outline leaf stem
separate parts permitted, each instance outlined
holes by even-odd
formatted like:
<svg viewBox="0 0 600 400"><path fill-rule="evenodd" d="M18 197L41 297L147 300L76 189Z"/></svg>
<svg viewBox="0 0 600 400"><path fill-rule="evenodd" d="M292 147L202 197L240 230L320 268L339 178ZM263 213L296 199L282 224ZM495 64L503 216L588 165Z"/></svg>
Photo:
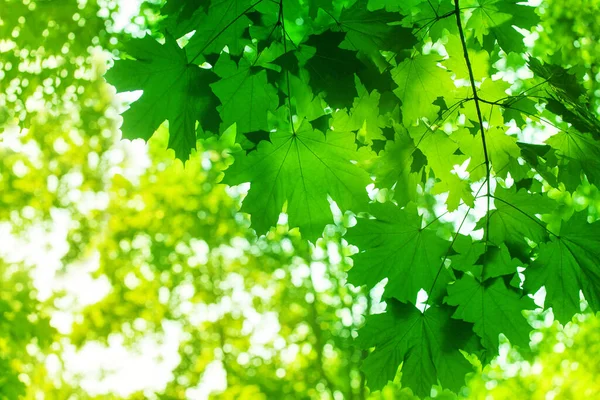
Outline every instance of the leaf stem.
<svg viewBox="0 0 600 400"><path fill-rule="evenodd" d="M477 91L473 70L468 53L466 41L461 19L459 0L454 0L455 10L455 14L465 60L469 74L469 77L476 109L478 120L480 127L484 156L486 171L486 180L487 202L485 241L487 246L487 244L489 237L489 220L491 187L490 176L490 163L489 159L481 109L479 104L480 100Z"/></svg>
<svg viewBox="0 0 600 400"><path fill-rule="evenodd" d="M435 9L430 0L427 0L428 3L430 7L436 16L437 19L439 17L438 14L437 10Z"/></svg>
<svg viewBox="0 0 600 400"><path fill-rule="evenodd" d="M287 100L289 112L289 119L292 132L293 136L297 136L296 135L295 129L293 121L291 99L291 90L290 83L289 72L286 68L285 73L287 89ZM286 34L284 13L283 6L283 0L280 0L279 5L279 22L281 23L282 31L282 37L284 50L284 54L288 53L287 52L287 43Z"/></svg>
<svg viewBox="0 0 600 400"><path fill-rule="evenodd" d="M507 109L515 110L524 114L532 118L536 118L540 123L544 123L549 125L558 130L565 133L568 133L568 131L558 126L547 119L538 115L536 115L526 110L523 110L506 103L499 103L502 99L495 101L491 101L480 98L479 97L479 101L487 104L494 105ZM530 97L532 96L527 96Z"/></svg>

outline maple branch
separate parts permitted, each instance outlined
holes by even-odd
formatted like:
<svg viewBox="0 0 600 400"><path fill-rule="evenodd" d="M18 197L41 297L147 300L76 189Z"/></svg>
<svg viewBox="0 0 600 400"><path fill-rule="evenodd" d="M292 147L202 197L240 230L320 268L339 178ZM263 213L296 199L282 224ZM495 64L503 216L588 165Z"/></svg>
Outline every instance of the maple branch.
<svg viewBox="0 0 600 400"><path fill-rule="evenodd" d="M482 115L480 105L480 99L477 92L473 70L468 53L465 35L463 29L460 12L459 0L454 0L456 18L465 60L469 74L469 78L473 94L478 120L480 127L486 170L486 180L487 202L486 225L485 236L486 247L489 237L489 222L490 200L490 196L491 192L490 187L490 163L488 155L487 145L486 141Z"/></svg>

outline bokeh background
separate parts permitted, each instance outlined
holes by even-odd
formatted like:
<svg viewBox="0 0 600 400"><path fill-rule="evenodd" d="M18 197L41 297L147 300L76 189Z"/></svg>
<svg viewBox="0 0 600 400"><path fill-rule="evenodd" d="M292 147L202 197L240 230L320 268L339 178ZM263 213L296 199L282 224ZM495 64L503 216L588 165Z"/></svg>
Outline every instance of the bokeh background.
<svg viewBox="0 0 600 400"><path fill-rule="evenodd" d="M324 238L310 246L286 225L285 214L267 236L257 238L249 228L248 217L237 212L247 187L230 188L217 183L228 163L229 136L203 141L185 168L166 147L167 131L163 127L148 143L120 141L120 112L135 95L118 96L102 77L127 36L142 36L156 20L161 1L142 3L136 0L0 0L0 399L414 399L410 390L401 387L398 379L380 392L369 394L359 368L364 355L352 342L367 313L381 312L386 306L379 301L382 286L368 293L344 284L352 250L341 238L344 215L337 214L338 224L327 227ZM564 327L553 321L551 312L533 312L527 317L535 328L529 349L516 349L504 340L498 359L484 369L479 368L459 395L435 387L430 396L439 399L567 399L600 398L600 318L589 314L582 303L582 313ZM573 62L587 74L585 85L599 106L600 0L544 0L539 6L543 23L529 39L530 53L570 67ZM585 206L598 215L600 194L594 185L581 185L574 193L554 189L550 196L561 200L564 214ZM434 212L438 199L425 194L418 206Z"/></svg>

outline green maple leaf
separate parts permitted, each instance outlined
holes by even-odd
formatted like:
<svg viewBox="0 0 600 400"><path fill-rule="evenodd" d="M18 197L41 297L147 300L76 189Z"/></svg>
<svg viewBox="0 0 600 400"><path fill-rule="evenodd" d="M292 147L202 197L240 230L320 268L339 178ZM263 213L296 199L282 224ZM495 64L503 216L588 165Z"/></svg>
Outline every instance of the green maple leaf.
<svg viewBox="0 0 600 400"><path fill-rule="evenodd" d="M472 13L466 24L466 29L472 29L476 38L488 50L493 50L493 44L496 40L499 46L507 53L514 52L521 52L525 50L523 35L513 28L513 25L523 29L530 29L539 23L539 18L535 12L535 8L524 4L519 0L471 0L472 6L466 3L461 5L470 9Z"/></svg>
<svg viewBox="0 0 600 400"><path fill-rule="evenodd" d="M215 73L222 78L210 86L222 104L219 109L224 129L236 122L238 132L244 133L258 131L269 131L268 114L276 109L278 105L278 98L276 90L267 80L267 75L265 70L254 71L249 61L242 57L237 66L227 53L222 53L214 67Z"/></svg>
<svg viewBox="0 0 600 400"><path fill-rule="evenodd" d="M521 150L517 143L517 138L506 133L507 128L504 126L494 126L485 130L485 135L487 146L488 159L496 176L506 178L513 164L521 155ZM462 152L471 156L468 171L472 180L477 180L486 176L486 170L485 159L482 144L481 133L478 129L476 135L472 135L466 129L461 132L454 134L460 142L460 148Z"/></svg>
<svg viewBox="0 0 600 400"><path fill-rule="evenodd" d="M375 160L373 168L376 178L376 185L380 188L385 188L394 189L394 198L397 202L399 206L404 206L410 202L416 202L417 198L417 185L421 182L422 168L413 173L414 155L417 149L413 140L404 128L397 125L394 127L395 133L394 140L387 141L384 152Z"/></svg>
<svg viewBox="0 0 600 400"><path fill-rule="evenodd" d="M537 114L536 104L533 100L526 98L528 97L522 96L524 97L512 98L504 102L503 115L504 119L507 123L514 119L516 123L519 127L526 125L526 120L529 116Z"/></svg>
<svg viewBox="0 0 600 400"><path fill-rule="evenodd" d="M319 9L325 10L329 12L334 12L333 7L335 3L330 0L306 0L306 4L308 4L308 14L311 18L315 19L317 17Z"/></svg>
<svg viewBox="0 0 600 400"><path fill-rule="evenodd" d="M472 242L471 238L460 235L456 240L452 248L458 253L450 257L453 269L461 271L468 272L477 278L485 280L490 278L513 274L517 272L517 268L521 265L519 261L511 257L507 247L503 244L499 246L487 245L481 241Z"/></svg>
<svg viewBox="0 0 600 400"><path fill-rule="evenodd" d="M419 1L411 0L401 2L400 7L404 9L404 13L407 17L404 23L420 28L415 31L415 34L425 41L427 36L434 42L445 37L449 33L457 33L457 26L455 18L449 18L454 11L454 5L452 1L442 0L423 0ZM447 17L441 18L445 15Z"/></svg>
<svg viewBox="0 0 600 400"><path fill-rule="evenodd" d="M105 75L107 81L116 87L119 92L139 90L143 90L142 96L123 113L123 124L121 128L123 138L130 139L142 138L147 141L165 120L169 121L169 140L168 147L175 150L176 157L184 161L188 159L191 150L196 148L196 121L199 121L205 130L215 130L218 126L213 113L218 101L207 86L217 78L212 71L202 69L195 65L190 64L185 49L180 48L172 37L167 34L164 46L149 36L131 41L125 47L127 53L135 59L115 60L115 65Z"/></svg>
<svg viewBox="0 0 600 400"><path fill-rule="evenodd" d="M600 182L600 143L587 133L580 133L573 130L568 131L562 131L546 140L546 143L556 150L559 158L571 164L576 170L582 169L592 183ZM580 182L574 182L576 186Z"/></svg>
<svg viewBox="0 0 600 400"><path fill-rule="evenodd" d="M506 245L502 244L498 247L489 245L485 253L478 259L477 264L481 266L481 275L484 280L495 277L514 274L517 272L517 268L522 264L517 259L513 259L510 254Z"/></svg>
<svg viewBox="0 0 600 400"><path fill-rule="evenodd" d="M481 276L481 269L478 261L479 261L481 257L486 251L486 243L479 241L475 241L471 236L458 234L452 246L453 254L448 257L451 261L451 265L454 270L466 272L468 271L477 276Z"/></svg>
<svg viewBox="0 0 600 400"><path fill-rule="evenodd" d="M348 230L345 238L361 250L353 256L354 264L348 275L349 282L355 285L365 285L370 289L385 278L389 278L384 293L401 301L415 303L417 294L422 289L430 291L434 282L436 282L430 297L437 298L451 277L442 262L450 244L437 236L435 231L428 228L422 230L422 219L413 204L402 209L391 203L374 203L369 211L376 219L360 218L356 226Z"/></svg>
<svg viewBox="0 0 600 400"><path fill-rule="evenodd" d="M156 22L156 26L155 31L168 32L175 38L179 38L195 30L199 21L203 18L210 7L212 0L167 0L159 12L167 18ZM194 56L197 54L188 53Z"/></svg>
<svg viewBox="0 0 600 400"><path fill-rule="evenodd" d="M366 349L376 347L366 358L361 368L365 373L369 387L373 390L381 389L389 381L393 380L401 363L402 365L402 385L411 388L415 394L423 397L429 395L432 386L439 383L444 387L457 391L464 385L465 375L474 369L459 350L469 347L469 342L473 336L470 324L450 318L453 309L447 306L431 307L422 313L412 305L388 299L386 313L368 317L366 324L359 332L357 340L359 346Z"/></svg>
<svg viewBox="0 0 600 400"><path fill-rule="evenodd" d="M489 241L497 246L505 244L513 255L522 258L530 251L525 238L537 243L545 241L549 237L544 223L534 215L539 214L548 214L556 207L556 203L547 197L539 194L532 194L522 190L517 192L515 188L507 189L497 186L494 196L495 209L491 210L489 214ZM477 229L486 227L485 216L477 224Z"/></svg>
<svg viewBox="0 0 600 400"><path fill-rule="evenodd" d="M412 6L413 7L418 4L422 0L408 0L403 2L399 2L395 0L368 0L368 4L367 8L370 10L379 10L384 9L389 12L398 12L402 11L407 7L409 8L408 12Z"/></svg>
<svg viewBox="0 0 600 400"><path fill-rule="evenodd" d="M213 0L208 8L206 13L196 13L192 25L195 32L185 47L193 60L203 54L219 54L226 45L231 53L237 55L241 54L245 46L251 43L249 39L244 34L251 24L250 20L246 15L260 1L244 0Z"/></svg>
<svg viewBox="0 0 600 400"><path fill-rule="evenodd" d="M427 130L422 134L423 129L420 127L416 128L410 128L414 138L419 141L419 148L427 158L429 170L432 172L436 179L435 185L432 191L433 194L448 193L448 197L446 202L450 211L456 210L462 199L469 206L474 206L474 197L469 182L465 179L461 179L458 175L453 172L455 165L460 165L468 158L463 154L457 154L459 144L451 137L441 130Z"/></svg>
<svg viewBox="0 0 600 400"><path fill-rule="evenodd" d="M551 241L539 245L538 256L525 271L525 289L534 294L540 287L544 286L546 290L545 307L552 307L554 315L560 322L565 323L569 322L575 313L580 312L580 302L579 291L583 291L584 296L593 311L600 311L600 222L588 223L586 213L582 212L573 215L570 220L562 223L559 237L552 237Z"/></svg>
<svg viewBox="0 0 600 400"><path fill-rule="evenodd" d="M310 87L306 81L291 74L284 79L289 78L290 86L290 91L292 94L291 100L297 115L304 116L307 120L312 121L318 118L324 117L325 113L323 106L322 101L319 97L314 96ZM320 130L325 131L331 127L327 125Z"/></svg>
<svg viewBox="0 0 600 400"><path fill-rule="evenodd" d="M448 35L446 39L447 41L444 46L450 57L442 62L449 70L456 74L456 79L470 80L469 72L464 57L461 40L457 35ZM469 57L474 75L474 79L477 81L481 81L485 78L489 78L490 58L488 51L479 51L475 49L468 49Z"/></svg>
<svg viewBox="0 0 600 400"><path fill-rule="evenodd" d="M397 86L394 92L402 102L403 123L408 126L412 125L419 119L425 117L434 120L441 108L433 103L438 97L445 96L451 97L456 88L448 71L438 66L437 63L441 61L441 57L435 54L417 55L405 60L392 70L392 77Z"/></svg>
<svg viewBox="0 0 600 400"><path fill-rule="evenodd" d="M365 187L370 183L369 175L350 161L361 158L357 150L352 132L338 132L328 131L327 134L314 130L308 122L303 121L296 131L284 130L271 133L269 142L264 141L259 144L256 150L246 155L243 150L234 154L236 161L225 173L224 183L235 185L251 181L250 190L243 203L242 211L251 214L252 225L259 234L267 232L270 227L275 225L285 204L290 227L299 227L303 237L313 241L320 237L325 225L333 222L332 215L327 197L331 197L343 211L364 209L369 201Z"/></svg>
<svg viewBox="0 0 600 400"><path fill-rule="evenodd" d="M161 9L161 13L165 15L174 16L177 23L181 23L183 21L191 18L198 8L206 12L210 6L212 0L167 0L165 4Z"/></svg>
<svg viewBox="0 0 600 400"><path fill-rule="evenodd" d="M586 99L587 95L586 90L578 80L577 76L570 70L556 65L544 63L537 59L532 58L528 61L527 65L535 74L537 76L544 79L550 86L556 92L562 97L566 97L571 102L578 102L582 99Z"/></svg>
<svg viewBox="0 0 600 400"><path fill-rule="evenodd" d="M343 108L350 104L357 95L357 91L354 84L354 75L364 69L364 65L356 58L356 52L340 48L339 46L345 38L345 33L328 31L318 35L313 35L304 44L315 48L315 54L304 64L310 75L310 84L315 94L323 92L329 105L334 108Z"/></svg>
<svg viewBox="0 0 600 400"><path fill-rule="evenodd" d="M412 34L412 29L398 25L404 17L400 14L381 10L373 11L367 10L367 0L360 0L350 7L343 9L337 22L339 27L347 33L340 47L346 49L359 51L370 57L380 68L385 68L388 63L381 52L386 51L397 53L407 49L411 49L416 42L416 38Z"/></svg>
<svg viewBox="0 0 600 400"><path fill-rule="evenodd" d="M353 131L357 132L357 137L360 142L371 145L373 140L383 140L384 138L381 128L385 125L379 115L379 108L380 94L375 90L370 93L362 84L357 77L355 80L358 97L355 98L351 109L349 113L343 112L336 112L333 118L332 125L334 130L349 131Z"/></svg>
<svg viewBox="0 0 600 400"><path fill-rule="evenodd" d="M549 145L535 145L524 143L517 143L521 149L521 157L526 160L529 166L535 170L547 182L553 187L558 187L557 178L552 171L552 168L556 166L554 162L550 159L550 155L554 155ZM579 184L580 180L576 183Z"/></svg>
<svg viewBox="0 0 600 400"><path fill-rule="evenodd" d="M488 362L498 351L499 341L498 337L501 332L514 344L525 348L529 347L529 332L533 329L521 313L522 310L530 310L536 308L535 303L520 290L506 284L502 278L495 278L482 282L470 275L465 274L461 279L448 286L448 296L445 301L451 305L458 307L452 316L474 324L474 331L481 338L481 342L486 350L484 358Z"/></svg>
<svg viewBox="0 0 600 400"><path fill-rule="evenodd" d="M549 98L545 99L546 103L546 109L562 118L564 122L572 125L578 132L590 133L596 137L600 134L600 122L594 113L590 111L591 107L588 101L571 100L565 96L561 98L558 94L556 98Z"/></svg>

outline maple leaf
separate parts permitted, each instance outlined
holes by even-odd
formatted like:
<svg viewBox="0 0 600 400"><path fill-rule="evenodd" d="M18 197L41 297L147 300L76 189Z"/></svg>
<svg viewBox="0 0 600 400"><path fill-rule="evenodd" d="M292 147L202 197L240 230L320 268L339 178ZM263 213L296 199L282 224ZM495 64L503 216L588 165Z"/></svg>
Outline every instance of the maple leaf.
<svg viewBox="0 0 600 400"><path fill-rule="evenodd" d="M488 156L495 175L505 178L508 174L512 165L521 155L521 150L517 143L517 137L506 134L507 128L503 126L495 126L485 130L485 135L487 144ZM468 169L471 179L477 180L486 176L486 167L484 161L485 157L482 148L481 133L479 129L475 135L473 135L465 129L460 132L453 134L459 142L461 151L465 154L470 154L471 158Z"/></svg>
<svg viewBox="0 0 600 400"><path fill-rule="evenodd" d="M447 41L444 45L449 57L442 64L455 74L457 79L469 80L469 71L466 63L464 57L461 40L457 35L448 35ZM475 81L480 81L489 76L490 63L489 59L490 57L487 51L472 49L468 49L470 60Z"/></svg>
<svg viewBox="0 0 600 400"><path fill-rule="evenodd" d="M538 256L525 271L525 282L524 287L531 293L535 293L540 287L544 286L546 290L545 307L551 307L556 319L563 323L569 322L575 313L580 312L580 301L579 292L582 291L589 305L595 312L600 310L600 222L588 223L586 213L575 213L568 222L563 222L559 236L552 236L551 241L539 244Z"/></svg>
<svg viewBox="0 0 600 400"><path fill-rule="evenodd" d="M133 59L123 59L115 61L115 65L106 73L105 78L121 92L139 90L143 90L142 96L123 113L123 124L121 128L123 138L130 139L142 138L147 141L165 120L169 121L169 140L168 147L175 150L176 157L184 161L188 159L191 150L196 148L196 121L205 122L204 129L216 130L214 117L212 113L218 102L208 86L217 79L212 71L202 69L195 65L190 64L185 49L180 48L171 36L167 34L163 46L149 36L139 39L132 40L126 44L125 50Z"/></svg>
<svg viewBox="0 0 600 400"><path fill-rule="evenodd" d="M162 14L171 16L175 16L176 22L179 23L192 17L195 12L199 9L206 12L210 6L212 0L167 0L161 11Z"/></svg>
<svg viewBox="0 0 600 400"><path fill-rule="evenodd" d="M319 93L324 92L326 100L332 108L342 108L347 104L351 103L357 95L354 79L355 74L365 68L356 56L356 52L340 48L339 46L345 38L345 33L328 30L320 35L313 35L305 43L306 46L314 47L316 50L313 56L305 63L305 67L310 73L310 83L314 93Z"/></svg>
<svg viewBox="0 0 600 400"><path fill-rule="evenodd" d="M381 51L390 51L397 54L407 49L411 49L416 42L416 38L412 34L412 29L399 25L403 17L400 13L387 12L382 10L372 11L367 10L367 0L360 0L348 8L343 9L337 23L339 28L346 32L345 40L340 44L340 48L358 51L363 53L369 57L379 66L383 69L388 63Z"/></svg>
<svg viewBox="0 0 600 400"><path fill-rule="evenodd" d="M522 190L517 192L515 188L507 189L497 187L494 195L496 208L489 213L489 241L498 246L505 244L513 255L521 258L525 257L529 250L525 238L537 243L544 241L548 236L547 230L544 223L534 215L539 214L545 214L550 212L556 207L556 203L547 197L540 194L532 194ZM478 222L476 229L486 227L485 217Z"/></svg>
<svg viewBox="0 0 600 400"><path fill-rule="evenodd" d="M405 129L398 126L394 126L395 133L394 140L387 141L384 152L374 162L373 169L377 178L376 185L381 188L387 188L394 189L394 198L397 202L399 206L404 206L410 202L416 202L417 198L417 185L421 181L422 167L415 173L413 166L415 160L414 156L417 150L413 140Z"/></svg>
<svg viewBox="0 0 600 400"><path fill-rule="evenodd" d="M267 80L266 70L253 71L252 66L245 58L241 59L237 66L227 53L222 53L213 69L221 79L211 85L212 90L221 101L220 113L224 129L236 122L238 132L244 133L256 131L269 131L268 118L268 113L274 111L278 105L278 99L276 90Z"/></svg>
<svg viewBox="0 0 600 400"><path fill-rule="evenodd" d="M330 0L306 0L306 3L308 3L309 7L308 15L312 18L316 18L320 9L325 10L330 12L333 11L333 7L334 3Z"/></svg>
<svg viewBox="0 0 600 400"><path fill-rule="evenodd" d="M330 196L342 210L359 210L365 208L369 200L365 189L371 180L365 172L350 161L359 159L354 140L354 134L347 132L328 131L326 135L313 129L305 119L296 130L287 129L271 133L269 142L261 141L256 150L246 155L245 152L234 153L235 162L225 173L224 183L235 185L251 181L250 190L243 203L242 211L250 214L252 218L252 225L259 234L265 233L270 227L275 225L285 204L290 227L299 227L303 236L309 240L315 240L320 237L326 224L334 222L327 197Z"/></svg>
<svg viewBox="0 0 600 400"><path fill-rule="evenodd" d="M476 37L483 46L488 50L492 51L494 41L497 41L499 46L507 53L514 51L524 51L525 47L522 34L513 28L513 25L523 29L530 29L538 23L539 19L533 7L524 4L519 0L473 0L472 13L466 25L466 29L472 29Z"/></svg>
<svg viewBox="0 0 600 400"><path fill-rule="evenodd" d="M369 387L373 390L381 389L389 381L393 380L401 363L402 365L402 385L411 388L419 397L430 395L431 387L439 382L444 387L457 391L464 385L465 375L474 369L459 350L466 348L473 335L470 324L450 318L453 309L447 306L430 307L423 313L410 304L406 304L393 300L388 300L386 313L368 317L366 324L359 332L357 340L358 345L366 349L376 347L365 359L361 368L365 373ZM447 336L446 332L453 332Z"/></svg>
<svg viewBox="0 0 600 400"><path fill-rule="evenodd" d="M460 165L468 158L463 154L458 154L459 145L454 139L441 130L432 130L428 128L424 133L421 127L411 129L413 136L419 142L419 148L428 160L428 168L436 180L432 193L436 194L448 192L448 198L446 202L450 211L456 210L461 200L470 205L474 205L474 197L468 181L457 176L454 170L455 165Z"/></svg>
<svg viewBox="0 0 600 400"><path fill-rule="evenodd" d="M259 4L263 0L212 0L206 12L196 13L192 22L195 32L186 46L189 55L195 59L202 54L220 53L226 45L231 54L237 55L241 54L245 46L250 44L250 40L244 36L245 31L250 27L251 22L246 14L253 9L255 5Z"/></svg>
<svg viewBox="0 0 600 400"><path fill-rule="evenodd" d="M546 143L556 150L559 157L573 166L576 171L583 170L591 182L600 182L600 143L587 133L580 133L571 129L570 131L562 131L548 139ZM573 186L579 185L581 180L577 179Z"/></svg>
<svg viewBox="0 0 600 400"><path fill-rule="evenodd" d="M348 241L360 249L359 253L353 256L354 264L348 275L349 282L355 285L365 285L370 289L385 278L389 278L385 291L386 295L402 301L415 303L417 294L422 289L430 291L435 282L434 291L428 295L437 299L450 277L442 262L450 244L437 236L434 230L422 227L422 217L418 215L416 208L413 204L402 209L390 203L373 203L369 211L376 219L359 218L357 225L349 230L345 236Z"/></svg>
<svg viewBox="0 0 600 400"><path fill-rule="evenodd" d="M522 264L517 259L513 259L510 254L506 245L502 244L498 247L489 245L486 250L478 260L477 264L481 265L481 275L484 280L495 277L514 274L517 272L517 268Z"/></svg>
<svg viewBox="0 0 600 400"><path fill-rule="evenodd" d="M392 70L392 77L397 86L394 92L402 102L403 123L408 126L412 125L419 119L424 117L434 120L440 108L433 103L439 96L450 96L455 90L455 86L448 71L438 66L436 62L441 61L441 57L435 54L417 55L405 60Z"/></svg>
<svg viewBox="0 0 600 400"><path fill-rule="evenodd" d="M380 95L375 89L370 93L360 81L358 78L355 78L358 97L356 97L353 103L349 114L345 112L335 112L332 123L334 130L347 131L353 131L357 132L357 139L363 143L371 144L373 140L382 140L384 137L381 129L384 125L379 115L379 107Z"/></svg>
<svg viewBox="0 0 600 400"><path fill-rule="evenodd" d="M448 286L448 296L445 301L451 305L458 307L452 316L474 324L474 330L481 339L482 344L486 350L484 358L488 363L497 354L499 343L498 337L500 333L504 334L512 344L527 348L529 344L529 332L533 329L522 314L521 310L530 310L536 307L534 302L521 291L508 285L502 278L494 278L482 282L470 275L465 274L461 279Z"/></svg>
<svg viewBox="0 0 600 400"><path fill-rule="evenodd" d="M576 75L571 71L560 66L545 63L532 57L528 62L527 65L537 76L544 79L555 92L559 93L561 97L565 97L572 102L576 102L583 98L587 97L586 91L585 89L578 80Z"/></svg>
<svg viewBox="0 0 600 400"><path fill-rule="evenodd" d="M469 273L479 279L486 280L490 278L515 274L518 268L521 264L517 259L513 259L510 254L506 245L494 246L481 241L477 241L473 242L470 237L463 236L459 236L452 247L458 253L449 257L453 261L451 265L453 269Z"/></svg>
<svg viewBox="0 0 600 400"><path fill-rule="evenodd" d="M430 38L434 43L439 39L443 39L447 33L457 33L457 28L456 21L452 18L447 18L454 13L454 6L452 1L440 0L409 0L405 1L401 1L399 6L402 11L408 17L404 20L404 24L412 25L414 27L420 27L416 31L416 35L421 37L422 42Z"/></svg>
<svg viewBox="0 0 600 400"><path fill-rule="evenodd" d="M368 10L377 10L384 9L389 12L402 12L407 13L411 11L411 9L420 4L424 0L407 0L400 2L393 0L368 0Z"/></svg>

